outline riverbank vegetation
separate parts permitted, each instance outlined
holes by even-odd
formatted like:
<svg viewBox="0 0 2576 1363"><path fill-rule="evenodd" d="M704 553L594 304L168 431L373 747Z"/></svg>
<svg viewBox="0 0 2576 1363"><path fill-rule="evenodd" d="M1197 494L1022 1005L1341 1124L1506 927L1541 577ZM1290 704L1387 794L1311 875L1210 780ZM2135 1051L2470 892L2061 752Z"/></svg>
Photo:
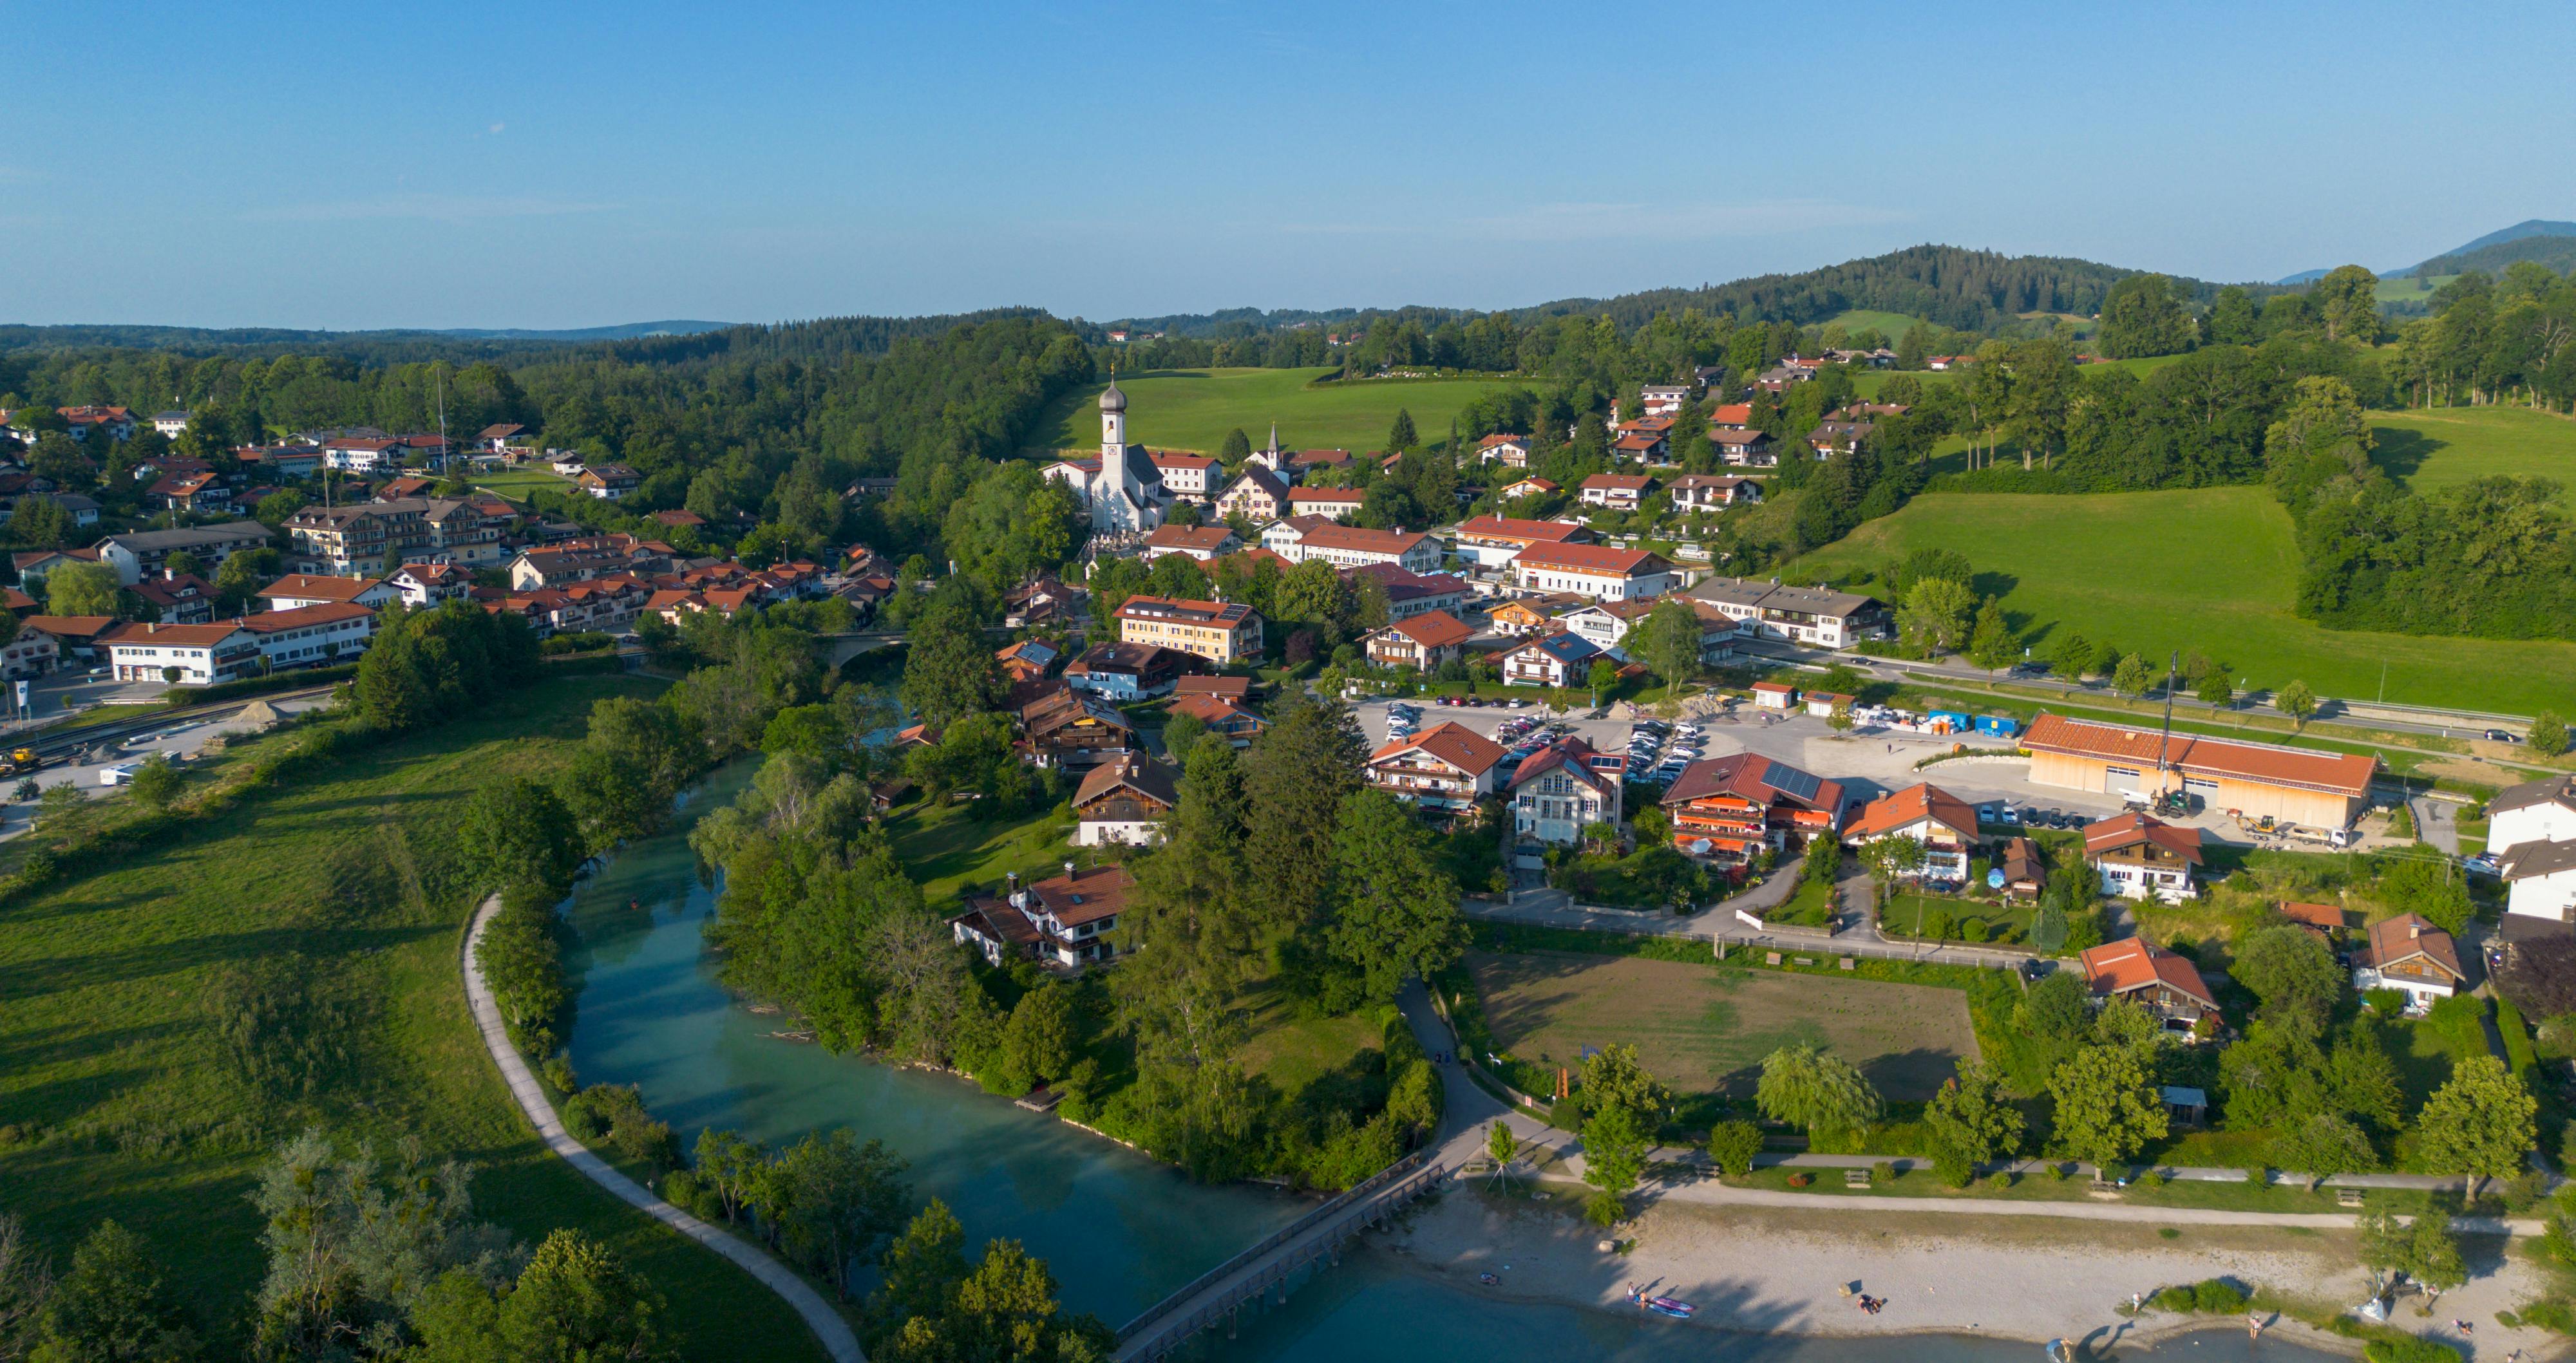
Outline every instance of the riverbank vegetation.
<svg viewBox="0 0 2576 1363"><path fill-rule="evenodd" d="M70 1273L74 1249L108 1220L141 1239L163 1300L188 1308L188 1328L220 1352L241 1348L252 1330L262 1219L249 1197L275 1144L319 1125L345 1150L364 1140L391 1158L405 1137L417 1138L427 1167L471 1159L475 1214L531 1247L566 1229L613 1253L670 1303L665 1343L686 1360L821 1357L787 1309L733 1268L618 1202L545 1151L518 1114L464 1008L457 934L486 885L466 847L467 810L484 787L524 779L551 783L572 763L595 703L645 704L666 688L652 679L548 671L541 686L497 693L451 721L362 743L344 736L347 718L323 718L235 742L172 805L178 816L108 859L66 870L8 904L0 960L20 987L0 993L0 1207L20 1216L28 1246ZM229 805L199 801L294 750L293 779L242 787Z"/></svg>

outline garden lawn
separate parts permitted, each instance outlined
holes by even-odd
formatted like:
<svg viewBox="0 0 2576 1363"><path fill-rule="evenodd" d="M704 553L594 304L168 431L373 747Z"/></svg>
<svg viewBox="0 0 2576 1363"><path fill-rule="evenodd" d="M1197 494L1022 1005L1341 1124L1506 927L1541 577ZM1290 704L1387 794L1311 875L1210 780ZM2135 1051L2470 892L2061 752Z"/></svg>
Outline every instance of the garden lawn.
<svg viewBox="0 0 2576 1363"><path fill-rule="evenodd" d="M2086 495L1930 494L1797 561L1799 566L1846 582L1923 547L1962 552L1977 570L1977 591L1999 595L2016 629L2042 655L2068 629L2154 657L2194 648L2230 665L2246 687L2270 689L2301 679L2322 695L2365 698L2379 695L2384 664L2387 701L2529 714L2564 701L2564 678L2576 674L2576 644L2328 630L2291 613L2299 562L2286 514L2266 490L2255 486Z"/></svg>
<svg viewBox="0 0 2576 1363"><path fill-rule="evenodd" d="M555 1227L574 1226L610 1244L667 1293L688 1359L821 1358L789 1308L734 1267L613 1199L545 1150L509 1096L466 1009L458 958L462 929L480 892L460 864L457 823L470 792L508 776L547 776L566 762L597 698L653 693L658 683L615 676L558 676L454 725L318 765L99 874L65 880L0 912L0 1114L0 1204L21 1215L60 1266L76 1239L110 1216L147 1235L170 1288L190 1303L221 1357L238 1354L249 1297L264 1270L257 1216L245 1197L274 1143L311 1124L388 1152L405 1135L476 1167L475 1210L532 1247ZM275 1033L345 1052L315 1067L309 1091L268 1092L235 1075L210 1002L227 972L294 953L270 987L289 1000Z"/></svg>
<svg viewBox="0 0 2576 1363"><path fill-rule="evenodd" d="M887 823L895 851L932 906L943 905L968 886L1000 883L1010 871L1042 877L1059 873L1063 862L1075 853L1068 840L1076 821L1062 805L1023 817L984 819L979 801L937 806L925 799L918 800L894 812Z"/></svg>
<svg viewBox="0 0 2576 1363"><path fill-rule="evenodd" d="M471 480L476 487L496 493L507 498L524 500L530 493L540 491L569 492L576 486L573 481L546 470L522 467L472 475Z"/></svg>
<svg viewBox="0 0 2576 1363"><path fill-rule="evenodd" d="M1256 449L1266 446L1272 421L1277 421L1282 448L1291 449L1340 448L1359 453L1384 449L1396 412L1409 411L1418 434L1425 442L1446 439L1452 419L1472 400L1506 384L1495 378L1316 381L1332 369L1227 368L1154 372L1117 378L1127 400L1129 440L1155 447L1217 452L1230 431L1240 427ZM1101 442L1097 398L1106 383L1087 386L1062 399L1035 423L1031 442L1041 453L1062 450L1096 452Z"/></svg>
<svg viewBox="0 0 2576 1363"><path fill-rule="evenodd" d="M1256 982L1237 999L1248 1011L1249 1037L1236 1056L1247 1074L1264 1076L1291 1101L1313 1081L1350 1063L1359 1052L1383 1049L1383 1028L1366 1011L1335 1017L1311 1016L1301 1009L1275 977Z"/></svg>
<svg viewBox="0 0 2576 1363"><path fill-rule="evenodd" d="M1965 919L1978 919L1988 929L1981 942L1999 944L2026 942L2037 906L2018 902L1994 903L1950 896L1901 891L1893 895L1880 914L1881 927L1889 936L1914 937L1917 922L1928 922L1931 912L1943 913L1954 927ZM1951 940L1962 940L1953 932Z"/></svg>
<svg viewBox="0 0 2576 1363"><path fill-rule="evenodd" d="M1466 959L1494 1038L1520 1059L1548 1066L1577 1066L1585 1050L1612 1044L1635 1044L1645 1066L1684 1095L1750 1095L1764 1057L1781 1046L1803 1042L1851 1061L1892 1101L1927 1101L1953 1072L1958 1058L1977 1055L1964 994L1953 988L1735 969L1647 958L1533 952L1504 955L1475 950Z"/></svg>
<svg viewBox="0 0 2576 1363"><path fill-rule="evenodd" d="M2567 486L2576 486L2576 420L2524 408L2491 406L2374 413L2371 417L2376 444L2372 459L2389 475L2420 494L2430 494L2480 478L2495 476L2547 477ZM2561 501L2576 509L2563 492Z"/></svg>

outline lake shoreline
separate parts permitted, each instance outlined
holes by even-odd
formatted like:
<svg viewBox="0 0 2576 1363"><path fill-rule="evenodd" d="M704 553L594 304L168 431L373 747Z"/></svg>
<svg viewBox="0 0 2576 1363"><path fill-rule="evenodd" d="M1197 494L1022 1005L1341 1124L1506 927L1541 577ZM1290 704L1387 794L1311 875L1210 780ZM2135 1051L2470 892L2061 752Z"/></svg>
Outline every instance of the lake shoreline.
<svg viewBox="0 0 2576 1363"><path fill-rule="evenodd" d="M1736 1334L1831 1339L1945 1336L1958 1340L2039 1345L2055 1337L2097 1353L2114 1345L2137 1347L2213 1332L2243 1336L2243 1315L2120 1314L2131 1296L2217 1276L2260 1285L2304 1301L2356 1300L2365 1289L2347 1237L2247 1228L2199 1228L2167 1240L2152 1226L1962 1223L1896 1214L1862 1223L1815 1223L1776 1209L1657 1205L1609 1232L1581 1220L1571 1199L1532 1194L1525 1185L1507 1196L1461 1186L1412 1215L1392 1235L1370 1242L1402 1274L1496 1303L1566 1307L1633 1322L1642 1314L1624 1300L1629 1283L1695 1303L1697 1319L1657 1325ZM2565 1341L2538 1331L2506 1331L2493 1317L2529 1298L2540 1287L2528 1266L2507 1258L2443 1299L2433 1319L2418 1319L2411 1301L2400 1303L2390 1323L2495 1357L2520 1346L2528 1357L2551 1357ZM2261 1337L2327 1354L2358 1357L2364 1343L2273 1315ZM2471 1341L2446 1328L2454 1316L2479 1327ZM1888 1303L1875 1315L1858 1309L1863 1293ZM1630 1249L1604 1254L1597 1243L1614 1237Z"/></svg>

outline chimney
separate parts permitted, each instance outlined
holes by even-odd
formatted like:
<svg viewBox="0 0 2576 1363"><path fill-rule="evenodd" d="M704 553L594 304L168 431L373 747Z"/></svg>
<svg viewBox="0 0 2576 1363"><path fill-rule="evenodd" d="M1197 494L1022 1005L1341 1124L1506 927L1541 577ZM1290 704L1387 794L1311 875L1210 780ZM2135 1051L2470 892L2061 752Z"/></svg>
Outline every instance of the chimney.
<svg viewBox="0 0 2576 1363"><path fill-rule="evenodd" d="M2409 923L2409 936L2411 940L2420 938L2422 931L2423 923L2419 920Z"/></svg>
<svg viewBox="0 0 2576 1363"><path fill-rule="evenodd" d="M1076 871L1076 863L1072 860L1068 859L1062 863L1065 875L1072 878Z"/></svg>

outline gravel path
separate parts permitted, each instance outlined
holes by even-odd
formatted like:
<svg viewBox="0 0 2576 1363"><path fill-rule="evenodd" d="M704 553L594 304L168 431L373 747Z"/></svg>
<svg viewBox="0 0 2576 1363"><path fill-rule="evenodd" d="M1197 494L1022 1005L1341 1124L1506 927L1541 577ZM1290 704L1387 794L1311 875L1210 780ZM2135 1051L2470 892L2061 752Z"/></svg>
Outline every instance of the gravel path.
<svg viewBox="0 0 2576 1363"><path fill-rule="evenodd" d="M464 948L463 965L470 1008L490 1052L522 1111L554 1153L612 1194L736 1264L793 1306L836 1363L866 1363L862 1349L845 1319L800 1276L750 1244L671 1205L615 1169L568 1134L523 1057L510 1042L495 1001L475 962L475 948L501 901L496 893L478 908Z"/></svg>

